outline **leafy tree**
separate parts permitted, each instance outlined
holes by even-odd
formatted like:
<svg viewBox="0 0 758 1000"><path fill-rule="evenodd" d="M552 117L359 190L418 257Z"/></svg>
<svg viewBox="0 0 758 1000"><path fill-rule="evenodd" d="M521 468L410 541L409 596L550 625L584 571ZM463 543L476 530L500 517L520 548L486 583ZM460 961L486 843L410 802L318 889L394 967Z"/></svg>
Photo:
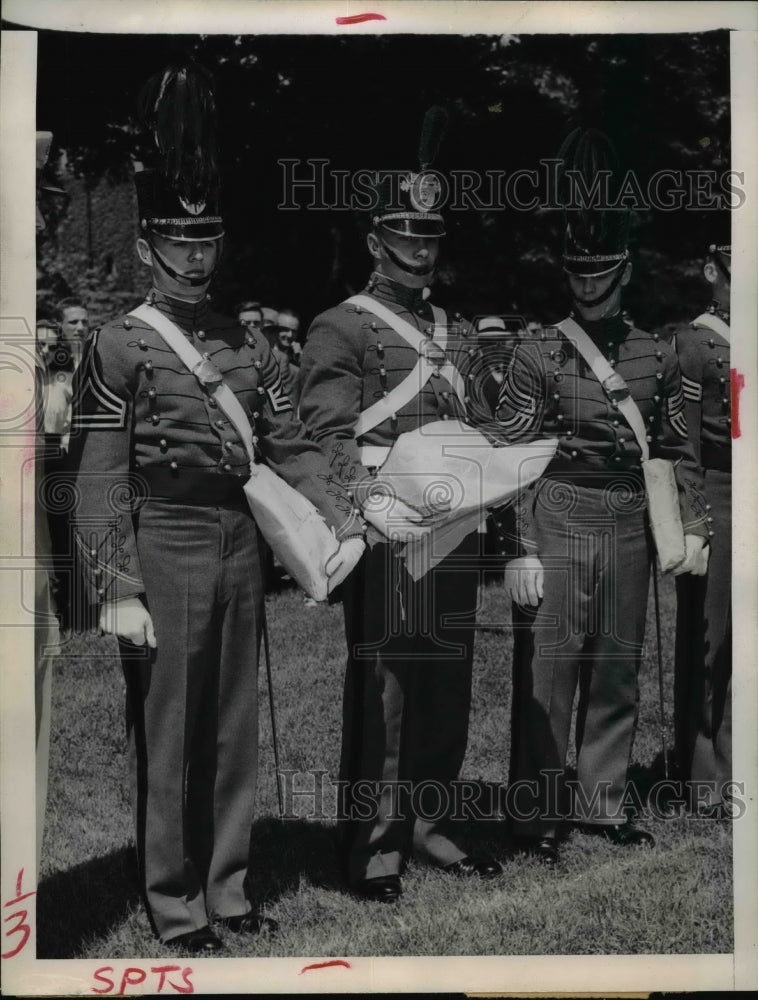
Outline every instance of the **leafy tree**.
<svg viewBox="0 0 758 1000"><path fill-rule="evenodd" d="M224 306L254 294L277 306L291 305L307 318L363 285L368 269L360 218L346 210L281 211L284 158L326 158L332 170L417 167L415 153L422 114L431 103L445 103L452 115L436 168L512 172L536 167L540 160L554 156L564 135L576 124L600 126L614 139L621 161L644 185L657 170L723 170L729 166L729 33L659 35L383 36L118 36L39 32L38 122L67 154L71 170L92 185L125 181L135 159L148 160L151 152L136 127L136 100L144 79L173 59L194 56L214 73L220 124L223 204L227 230L224 266L217 282L217 296ZM521 211L511 208L450 212L437 295L471 314L515 309L550 321L568 308L559 261L563 223L558 210ZM626 301L635 320L650 327L692 314L705 300L698 264L711 237L709 215L684 209L674 212L642 210L634 218L635 274Z"/></svg>

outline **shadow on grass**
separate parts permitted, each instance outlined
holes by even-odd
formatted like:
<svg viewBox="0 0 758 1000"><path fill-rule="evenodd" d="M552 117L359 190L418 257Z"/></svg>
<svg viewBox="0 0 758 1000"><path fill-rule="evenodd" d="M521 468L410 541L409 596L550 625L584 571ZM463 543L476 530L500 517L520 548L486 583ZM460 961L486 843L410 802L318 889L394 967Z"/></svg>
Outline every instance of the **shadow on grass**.
<svg viewBox="0 0 758 1000"><path fill-rule="evenodd" d="M345 889L339 860L337 830L335 826L300 819L282 820L275 818L266 818L254 822L252 830L249 869L249 891L253 908L272 902L291 891L296 891L304 878L317 887L334 890Z"/></svg>
<svg viewBox="0 0 758 1000"><path fill-rule="evenodd" d="M37 896L37 956L41 959L80 957L93 940L105 937L141 904L134 847L127 847L47 877L39 885ZM279 898L298 891L304 881L316 888L344 892L346 888L340 862L336 825L298 819L289 820L267 817L254 822L251 832L249 892L254 910L275 903ZM490 855L504 860L511 854L503 820L483 821L470 818L455 823L454 835L464 849L475 855ZM497 786L491 786L489 794L496 793Z"/></svg>
<svg viewBox="0 0 758 1000"><path fill-rule="evenodd" d="M296 892L304 878L313 887L342 892L347 891L341 863L336 826L311 821L268 818L255 823L252 831L250 865L250 891L253 908L269 903L290 892ZM452 835L465 851L475 856L492 856L505 861L513 853L502 818L494 818L484 822L479 819L467 818L453 823ZM482 795L497 795L498 786L482 782Z"/></svg>
<svg viewBox="0 0 758 1000"><path fill-rule="evenodd" d="M127 847L50 876L40 883L37 893L37 955L38 959L79 957L88 941L107 935L139 901L136 854L133 847Z"/></svg>
<svg viewBox="0 0 758 1000"><path fill-rule="evenodd" d="M634 761L630 766L628 772L628 782L633 784L641 802L645 804L651 801L651 796L655 800L657 808L665 815L673 815L676 811L676 803L678 798L677 787L679 777L674 754L672 750L668 751L666 757L667 768L664 764L664 757L662 749L650 764L646 766ZM656 787L660 789L661 794L650 795Z"/></svg>
<svg viewBox="0 0 758 1000"><path fill-rule="evenodd" d="M61 959L79 957L91 941L105 937L141 904L135 847L127 847L42 879L37 891L37 957L41 959ZM336 828L313 822L267 818L255 822L252 829L249 869L251 901L254 908L277 901L278 897L297 890L304 876L312 885L340 891L343 887L338 860Z"/></svg>

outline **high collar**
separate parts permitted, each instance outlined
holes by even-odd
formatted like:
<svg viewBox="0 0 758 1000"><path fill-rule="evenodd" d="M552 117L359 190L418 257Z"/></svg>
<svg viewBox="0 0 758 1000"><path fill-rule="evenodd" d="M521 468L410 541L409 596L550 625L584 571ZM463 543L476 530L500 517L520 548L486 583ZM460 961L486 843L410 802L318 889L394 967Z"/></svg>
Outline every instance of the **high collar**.
<svg viewBox="0 0 758 1000"><path fill-rule="evenodd" d="M409 287L374 270L367 284L366 291L381 301L395 303L413 312L418 312L424 303L423 288Z"/></svg>
<svg viewBox="0 0 758 1000"><path fill-rule="evenodd" d="M176 324L186 331L191 332L201 329L206 325L210 310L209 301L207 295L197 302L191 302L171 297L153 287L146 298L147 303L154 306L167 316Z"/></svg>
<svg viewBox="0 0 758 1000"><path fill-rule="evenodd" d="M608 342L617 343L625 339L631 327L620 312L610 317L605 317L596 321L583 320L578 314L572 313L573 317L586 333L598 344Z"/></svg>
<svg viewBox="0 0 758 1000"><path fill-rule="evenodd" d="M730 322L730 309L724 309L717 301L713 300L707 310L710 314L715 315L728 325Z"/></svg>

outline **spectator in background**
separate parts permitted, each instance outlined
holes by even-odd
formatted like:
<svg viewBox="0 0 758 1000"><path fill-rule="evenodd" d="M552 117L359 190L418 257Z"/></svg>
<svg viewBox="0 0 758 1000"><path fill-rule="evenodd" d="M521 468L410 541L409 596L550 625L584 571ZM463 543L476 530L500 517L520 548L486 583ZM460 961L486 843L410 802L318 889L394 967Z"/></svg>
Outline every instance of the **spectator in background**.
<svg viewBox="0 0 758 1000"><path fill-rule="evenodd" d="M299 398L298 375L299 361L295 362L293 344L299 325L299 320L291 311L287 310L279 314L277 320L278 333L276 342L272 350L279 364L285 389L297 410Z"/></svg>
<svg viewBox="0 0 758 1000"><path fill-rule="evenodd" d="M58 325L54 319L45 315L41 315L37 317L36 328L36 345L38 354L41 360L45 361L49 355L55 348L59 339L58 330Z"/></svg>
<svg viewBox="0 0 758 1000"><path fill-rule="evenodd" d="M290 395L293 385L293 381L290 377L288 359L284 358L279 343L278 310L270 306L262 306L257 303L248 303L261 316L257 327L266 339L279 369L280 375L280 384L286 394ZM274 586L279 575L285 573L275 558L272 551L267 547L265 552L264 575L267 590Z"/></svg>
<svg viewBox="0 0 758 1000"><path fill-rule="evenodd" d="M61 335L61 321L40 315L36 325L36 346L38 358L38 384L40 412L40 428L44 445L42 456L44 475L41 491L41 506L45 509L52 563L51 572L51 587L60 627L67 630L73 627L72 590L73 558L69 527L71 513L54 502L45 503L45 497L54 497L60 489L66 476L71 418L72 390L75 362L71 348ZM67 307L63 311L79 311Z"/></svg>
<svg viewBox="0 0 758 1000"><path fill-rule="evenodd" d="M78 297L68 297L59 301L56 307L56 316L59 326L61 338L68 348L71 354L74 370L78 367L82 356L84 345L89 334L89 317L87 308Z"/></svg>
<svg viewBox="0 0 758 1000"><path fill-rule="evenodd" d="M270 347L273 349L277 342L278 336L278 321L279 311L272 307L263 306L262 309L262 317L261 330L266 337Z"/></svg>
<svg viewBox="0 0 758 1000"><path fill-rule="evenodd" d="M282 348L289 350L290 361L298 367L300 366L300 357L302 349L299 339L300 319L294 311L288 308L281 311L278 318L279 332L279 341Z"/></svg>
<svg viewBox="0 0 758 1000"><path fill-rule="evenodd" d="M296 410L297 406L295 398L297 382L297 370L291 363L290 353L286 336L282 338L279 322L280 313L276 308L263 306L261 311L262 315L261 331L266 338L279 368L282 385L286 394L291 398Z"/></svg>
<svg viewBox="0 0 758 1000"><path fill-rule="evenodd" d="M36 347L40 365L40 388L43 413L45 441L49 453L59 454L67 451L70 425L72 386L74 363L71 350L61 337L59 323L50 317L39 316L36 325Z"/></svg>
<svg viewBox="0 0 758 1000"><path fill-rule="evenodd" d="M236 306L235 310L235 314L240 325L251 330L257 330L261 328L262 322L262 311L260 303L255 301L243 301Z"/></svg>
<svg viewBox="0 0 758 1000"><path fill-rule="evenodd" d="M543 326L538 320L532 320L527 323L527 332L526 336L533 339L537 338L543 333Z"/></svg>
<svg viewBox="0 0 758 1000"><path fill-rule="evenodd" d="M71 418L72 386L75 371L79 365L90 330L88 309L80 298L71 296L59 300L55 307L55 318L57 325L57 341L51 351L50 336L45 334L37 349L45 352L46 364L43 393L45 406L45 474L59 483L66 477L68 470L68 454ZM59 505L51 505L48 514L53 564L53 589L60 626L64 630L83 626L84 609L74 605L73 594L74 567L70 523L70 511L61 509ZM55 489L54 480L50 478L49 491Z"/></svg>

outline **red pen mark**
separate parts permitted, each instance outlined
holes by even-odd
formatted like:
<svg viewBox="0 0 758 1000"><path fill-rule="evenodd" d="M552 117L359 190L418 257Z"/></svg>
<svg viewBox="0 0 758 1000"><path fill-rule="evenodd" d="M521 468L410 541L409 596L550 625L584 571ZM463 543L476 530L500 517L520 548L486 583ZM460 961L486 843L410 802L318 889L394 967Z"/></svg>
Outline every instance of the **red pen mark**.
<svg viewBox="0 0 758 1000"><path fill-rule="evenodd" d="M366 13L336 18L337 25L351 25L373 20L378 20L382 21L386 20L386 17L377 13Z"/></svg>
<svg viewBox="0 0 758 1000"><path fill-rule="evenodd" d="M733 439L739 438L741 434L739 420L739 407L740 393L745 385L745 376L733 368L731 371L731 435Z"/></svg>
<svg viewBox="0 0 758 1000"><path fill-rule="evenodd" d="M150 966L149 971L142 967L132 966L123 970L120 981L113 967L109 966L99 967L92 975L99 985L91 987L91 992L100 995L125 996L127 985L140 985L148 981L150 975L159 977L155 994L194 994L195 990L191 977L194 973L191 967L182 968L180 965L168 964L159 966ZM174 978L169 978L169 974L173 974ZM181 978L176 978L179 973Z"/></svg>
<svg viewBox="0 0 758 1000"><path fill-rule="evenodd" d="M21 940L12 950L2 953L2 959L8 959L18 954L25 946L31 934L31 928L26 922L29 912L24 908L19 907L2 919L4 924L16 920L16 925L3 930L4 935L9 936L15 934L21 934ZM35 891L23 893L22 888L24 869L20 869L16 881L16 895L3 903L3 908L17 905L23 900L35 895Z"/></svg>
<svg viewBox="0 0 758 1000"><path fill-rule="evenodd" d="M303 968L299 974L303 974L305 971L316 970L331 967L342 967L350 969L351 965L345 960L337 959L339 960L334 960L308 965Z"/></svg>

